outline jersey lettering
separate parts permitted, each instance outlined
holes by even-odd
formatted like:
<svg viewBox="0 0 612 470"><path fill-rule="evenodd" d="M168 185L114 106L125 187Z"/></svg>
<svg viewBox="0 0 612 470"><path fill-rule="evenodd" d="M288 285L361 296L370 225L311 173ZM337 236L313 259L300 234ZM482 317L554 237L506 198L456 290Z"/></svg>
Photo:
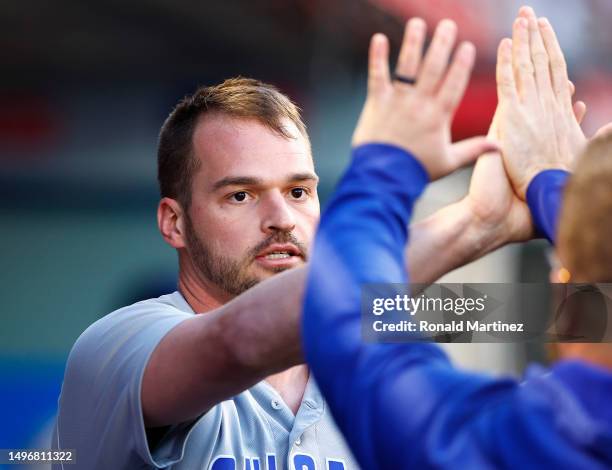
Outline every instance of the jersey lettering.
<svg viewBox="0 0 612 470"><path fill-rule="evenodd" d="M276 456L273 454L267 454L267 470L277 470L276 460Z"/></svg>
<svg viewBox="0 0 612 470"><path fill-rule="evenodd" d="M309 454L293 454L293 466L294 470L317 470L315 460ZM237 470L235 457L230 456L218 456L212 463L209 468L211 470ZM252 458L245 458L244 463L244 470L263 470L259 458L256 457ZM327 470L346 470L344 462L340 460L327 459ZM266 454L266 470L277 470L277 463L275 454Z"/></svg>
<svg viewBox="0 0 612 470"><path fill-rule="evenodd" d="M304 454L295 454L293 457L294 470L316 470L316 465L313 458L311 456Z"/></svg>
<svg viewBox="0 0 612 470"><path fill-rule="evenodd" d="M236 462L234 457L226 456L218 456L212 463L209 470L236 470Z"/></svg>
<svg viewBox="0 0 612 470"><path fill-rule="evenodd" d="M327 470L345 470L345 465L343 461L337 460L328 459L327 462Z"/></svg>

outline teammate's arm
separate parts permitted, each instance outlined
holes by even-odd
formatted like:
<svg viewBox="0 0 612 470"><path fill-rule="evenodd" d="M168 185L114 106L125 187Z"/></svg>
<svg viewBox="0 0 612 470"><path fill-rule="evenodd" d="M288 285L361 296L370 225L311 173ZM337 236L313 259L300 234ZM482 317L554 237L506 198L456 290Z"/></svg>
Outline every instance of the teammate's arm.
<svg viewBox="0 0 612 470"><path fill-rule="evenodd" d="M427 344L379 345L361 342L360 305L360 286L369 282L405 282L407 277L402 265L402 247L407 237L406 228L414 202L428 181L418 167L417 157L423 164L425 159L414 152L406 152L412 145L397 146L361 145L354 150L352 164L321 220L312 257L304 305L304 336L306 356L340 427L363 467L368 469L408 467L423 468L454 468L458 462L478 468L487 468L511 463L542 462L565 466L586 465L585 457L557 428L550 407L557 390L531 392L529 387L519 387L515 380L493 379L453 369L439 347ZM375 56L382 45L374 39L370 56ZM409 106L398 98L397 106ZM393 110L387 109L384 114L388 119ZM414 118L418 115L417 108L413 108ZM438 45L434 37L432 49Z"/></svg>
<svg viewBox="0 0 612 470"><path fill-rule="evenodd" d="M406 248L406 265L413 283L426 284L434 282L445 274L485 255L506 244L526 240L532 236L532 226L528 211L523 202L519 205L513 200L510 206L499 206L503 220L498 219L497 214L487 213L484 219L478 218L470 204L468 197L444 207L422 221L410 225L410 242ZM485 158L502 158L497 155L480 157L478 164ZM506 176L502 175L501 184L508 184ZM502 173L504 167L499 164ZM510 197L514 196L510 188Z"/></svg>
<svg viewBox="0 0 612 470"><path fill-rule="evenodd" d="M429 451L425 447L425 424L443 397L464 379L451 370L440 348L429 345L375 345L362 343L360 321L360 286L368 282L408 282L403 263L403 248L407 238L406 229L414 203L430 178L444 174L434 161L437 155L448 158L449 143L445 139L453 111L463 93L473 61L473 49L465 45L457 53L449 71L445 68L454 40L455 26L445 21L438 28L424 62L423 69L414 88L391 82L385 72L387 65L387 42L380 36L375 36L371 43L368 99L360 123L367 131L357 133L352 162L322 218L316 238L305 296L303 325L306 356L337 421L364 469L392 468L423 464L420 455ZM410 43L414 27L421 27L419 20L412 20L407 29L398 67L401 74L402 55L408 49L419 54ZM405 116L411 114L411 126L418 130L410 136L397 125L395 135L390 135L385 123L406 122ZM437 107L442 96L448 96L450 89L455 93L449 107ZM429 123L419 109L438 109L437 117L433 111ZM439 96L431 90L437 88L437 82L443 83ZM432 130L429 134L422 132L425 124ZM412 414L412 419L404 421L407 414ZM379 131L385 138L376 138ZM427 152L437 145L436 152Z"/></svg>

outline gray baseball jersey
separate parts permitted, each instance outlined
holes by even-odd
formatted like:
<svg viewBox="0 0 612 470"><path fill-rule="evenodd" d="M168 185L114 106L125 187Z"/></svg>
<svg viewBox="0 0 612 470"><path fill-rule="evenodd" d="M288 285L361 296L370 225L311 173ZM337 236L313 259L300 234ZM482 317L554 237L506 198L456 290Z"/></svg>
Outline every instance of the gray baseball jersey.
<svg viewBox="0 0 612 470"><path fill-rule="evenodd" d="M142 377L149 357L164 335L181 322L195 314L179 292L140 302L113 312L88 328L78 339L69 356L59 402L59 411L53 437L52 448L76 450L76 465L66 465L65 469L104 469L123 470L158 468L200 470L346 470L359 468L336 427L317 387L311 377L308 383L300 408L295 416L272 387L265 380L238 395L215 406L194 421L171 427L153 447L149 445L142 415L141 396ZM62 465L54 465L55 470L61 469Z"/></svg>

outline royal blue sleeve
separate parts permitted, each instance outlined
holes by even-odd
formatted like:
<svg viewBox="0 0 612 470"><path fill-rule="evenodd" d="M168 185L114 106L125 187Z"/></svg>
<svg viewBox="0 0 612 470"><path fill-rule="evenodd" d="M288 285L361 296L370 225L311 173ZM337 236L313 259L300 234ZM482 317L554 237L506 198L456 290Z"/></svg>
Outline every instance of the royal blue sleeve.
<svg viewBox="0 0 612 470"><path fill-rule="evenodd" d="M562 199L564 189L570 174L563 170L554 169L543 171L537 174L530 183L527 189L526 198L536 229L548 239L553 245L556 241L556 234Z"/></svg>
<svg viewBox="0 0 612 470"><path fill-rule="evenodd" d="M351 163L322 217L313 249L304 300L303 337L306 358L337 423L363 469L444 468L495 468L502 462L524 469L534 462L544 462L564 468L570 464L581 465L585 462L562 451L564 438L559 435L550 436L554 418L549 408L552 399L547 392L533 391L533 387L519 387L515 379L499 379L454 369L441 349L437 345L422 343L390 344L365 344L361 338L360 309L360 285L371 282L388 283L409 282L404 262L404 250L408 235L407 227L415 201L425 188L428 178L423 166L406 151L389 145L369 144L354 149Z"/></svg>

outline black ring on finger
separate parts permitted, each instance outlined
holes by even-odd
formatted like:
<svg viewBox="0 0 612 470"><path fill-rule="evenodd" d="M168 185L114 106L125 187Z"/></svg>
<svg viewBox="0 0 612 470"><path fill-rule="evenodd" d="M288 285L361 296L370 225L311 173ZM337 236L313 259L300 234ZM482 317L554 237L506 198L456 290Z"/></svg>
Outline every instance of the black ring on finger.
<svg viewBox="0 0 612 470"><path fill-rule="evenodd" d="M396 73L393 74L393 79L394 81L398 81L405 84L414 85L416 82L416 78L403 76Z"/></svg>

